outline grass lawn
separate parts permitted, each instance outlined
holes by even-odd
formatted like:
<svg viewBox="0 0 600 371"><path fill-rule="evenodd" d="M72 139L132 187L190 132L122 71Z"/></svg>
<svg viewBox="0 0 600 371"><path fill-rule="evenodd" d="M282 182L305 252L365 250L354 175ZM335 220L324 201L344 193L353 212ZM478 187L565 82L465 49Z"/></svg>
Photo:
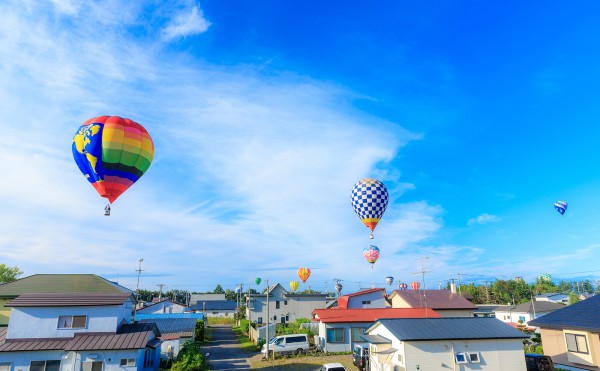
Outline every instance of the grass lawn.
<svg viewBox="0 0 600 371"><path fill-rule="evenodd" d="M352 354L334 355L327 355L323 353L312 353L308 355L284 357L278 358L274 360L263 360L260 354L255 356L250 359L252 369L286 370L309 371L317 370L321 366L326 363L331 363L338 362L344 365L348 371L357 369L352 363Z"/></svg>

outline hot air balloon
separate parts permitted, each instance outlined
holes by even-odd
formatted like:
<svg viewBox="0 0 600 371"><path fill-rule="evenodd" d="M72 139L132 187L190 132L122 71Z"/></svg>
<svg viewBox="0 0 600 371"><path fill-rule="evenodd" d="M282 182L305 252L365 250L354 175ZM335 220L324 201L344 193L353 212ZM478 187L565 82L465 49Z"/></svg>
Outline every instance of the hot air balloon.
<svg viewBox="0 0 600 371"><path fill-rule="evenodd" d="M143 126L129 119L113 116L100 116L85 121L78 129L73 139L72 150L75 162L85 177L102 197L107 198L109 202L105 209L105 215L110 215L110 206L117 198L137 181L148 169L153 159L154 153L154 146L151 137Z"/></svg>
<svg viewBox="0 0 600 371"><path fill-rule="evenodd" d="M373 232L381 218L387 207L388 201L388 192L385 186L381 181L371 178L365 178L354 185L351 194L351 200L353 208L363 222L371 231L370 238L373 239Z"/></svg>
<svg viewBox="0 0 600 371"><path fill-rule="evenodd" d="M256 285L260 285L261 281L262 281L261 278L257 277L255 280Z"/></svg>
<svg viewBox="0 0 600 371"><path fill-rule="evenodd" d="M554 208L563 216L566 211L568 206L566 202L562 201L558 201L554 204Z"/></svg>
<svg viewBox="0 0 600 371"><path fill-rule="evenodd" d="M394 281L394 277L390 276L386 277L386 282L390 287Z"/></svg>
<svg viewBox="0 0 600 371"><path fill-rule="evenodd" d="M398 286L399 289L402 290L407 290L408 285L405 283L399 283Z"/></svg>
<svg viewBox="0 0 600 371"><path fill-rule="evenodd" d="M304 284L309 277L311 273L311 272L309 268L299 268L297 272L298 275Z"/></svg>
<svg viewBox="0 0 600 371"><path fill-rule="evenodd" d="M369 245L369 246L363 249L363 255L367 261L371 264L371 268L373 268L373 265L377 260L379 258L380 252L379 248L375 246L371 245Z"/></svg>
<svg viewBox="0 0 600 371"><path fill-rule="evenodd" d="M420 286L420 283L415 281L416 282L412 282L411 286L413 290L419 290Z"/></svg>
<svg viewBox="0 0 600 371"><path fill-rule="evenodd" d="M338 296L341 292L343 287L341 283L338 282L337 284L336 282L335 289L338 294Z"/></svg>
<svg viewBox="0 0 600 371"><path fill-rule="evenodd" d="M242 287L241 286L237 286L234 291L237 295L238 294L241 293L242 289Z"/></svg>
<svg viewBox="0 0 600 371"><path fill-rule="evenodd" d="M291 281L289 284L290 287L293 292L295 292L297 290L299 286L299 282L297 281Z"/></svg>

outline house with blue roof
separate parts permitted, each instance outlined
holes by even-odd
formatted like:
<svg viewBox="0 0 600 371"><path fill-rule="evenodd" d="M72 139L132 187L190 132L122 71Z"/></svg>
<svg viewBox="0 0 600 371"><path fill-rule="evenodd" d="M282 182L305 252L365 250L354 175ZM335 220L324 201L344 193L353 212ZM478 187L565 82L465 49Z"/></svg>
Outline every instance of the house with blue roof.
<svg viewBox="0 0 600 371"><path fill-rule="evenodd" d="M529 322L529 324L540 328L544 354L550 356L555 364L576 367L587 370L600 370L600 294L579 302L568 306L567 306Z"/></svg>
<svg viewBox="0 0 600 371"><path fill-rule="evenodd" d="M526 366L522 340L529 336L494 318L458 317L454 318L403 318L378 320L367 329L362 337L369 345L369 362L367 370L389 371L422 370L433 370L526 371Z"/></svg>

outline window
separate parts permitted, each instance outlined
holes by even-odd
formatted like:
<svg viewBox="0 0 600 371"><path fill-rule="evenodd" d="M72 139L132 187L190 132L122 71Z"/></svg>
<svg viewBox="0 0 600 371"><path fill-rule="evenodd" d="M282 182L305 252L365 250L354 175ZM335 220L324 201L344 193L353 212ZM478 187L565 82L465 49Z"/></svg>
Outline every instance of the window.
<svg viewBox="0 0 600 371"><path fill-rule="evenodd" d="M254 299L250 299L248 303L248 308L250 309L254 309L255 307L255 301Z"/></svg>
<svg viewBox="0 0 600 371"><path fill-rule="evenodd" d="M276 301L276 309L280 309L280 302L278 301Z"/></svg>
<svg viewBox="0 0 600 371"><path fill-rule="evenodd" d="M11 363L9 362L0 362L0 371L10 371L11 369Z"/></svg>
<svg viewBox="0 0 600 371"><path fill-rule="evenodd" d="M344 329L342 328L331 328L327 329L327 342L330 343L340 343L344 342Z"/></svg>
<svg viewBox="0 0 600 371"><path fill-rule="evenodd" d="M277 320L277 316L275 314L273 317L274 322L275 321Z"/></svg>
<svg viewBox="0 0 600 371"><path fill-rule="evenodd" d="M29 371L59 371L61 361L59 360L49 360L45 361L31 361Z"/></svg>
<svg viewBox="0 0 600 371"><path fill-rule="evenodd" d="M133 358L126 358L128 359L122 358L124 359L120 359L120 366L130 366L132 367L136 365L135 359Z"/></svg>
<svg viewBox="0 0 600 371"><path fill-rule="evenodd" d="M102 371L103 367L103 362L101 361L87 361L82 363L81 371Z"/></svg>
<svg viewBox="0 0 600 371"><path fill-rule="evenodd" d="M82 328L86 328L87 316L59 316L58 323L58 329L68 329L75 328L73 329Z"/></svg>
<svg viewBox="0 0 600 371"><path fill-rule="evenodd" d="M284 302L284 305L287 305L288 301L286 299Z"/></svg>
<svg viewBox="0 0 600 371"><path fill-rule="evenodd" d="M284 324L285 324L286 319L285 316L281 316L281 323Z"/></svg>
<svg viewBox="0 0 600 371"><path fill-rule="evenodd" d="M365 305L371 304L371 301L362 301L362 304Z"/></svg>
<svg viewBox="0 0 600 371"><path fill-rule="evenodd" d="M364 335L364 332L365 328L351 328L351 341L354 342L364 342L364 341L361 337L361 335Z"/></svg>
<svg viewBox="0 0 600 371"><path fill-rule="evenodd" d="M403 356L402 354L398 354L397 357L398 362L402 364L403 364Z"/></svg>
<svg viewBox="0 0 600 371"><path fill-rule="evenodd" d="M524 324L526 322L525 317L526 316L519 316L519 321L522 321Z"/></svg>
<svg viewBox="0 0 600 371"><path fill-rule="evenodd" d="M258 317L258 318L257 322L260 323L264 322L263 321L262 317Z"/></svg>
<svg viewBox="0 0 600 371"><path fill-rule="evenodd" d="M288 322L289 322L289 315L286 315L285 317L285 321Z"/></svg>
<svg viewBox="0 0 600 371"><path fill-rule="evenodd" d="M480 363L480 360L479 353L477 352L473 353L467 353L469 362L472 363Z"/></svg>
<svg viewBox="0 0 600 371"><path fill-rule="evenodd" d="M575 334L565 333L566 342L568 351L572 352L588 354L587 340L585 335L579 335Z"/></svg>
<svg viewBox="0 0 600 371"><path fill-rule="evenodd" d="M460 364L461 363L467 363L467 358L465 354L466 353L456 353L455 356L455 362Z"/></svg>

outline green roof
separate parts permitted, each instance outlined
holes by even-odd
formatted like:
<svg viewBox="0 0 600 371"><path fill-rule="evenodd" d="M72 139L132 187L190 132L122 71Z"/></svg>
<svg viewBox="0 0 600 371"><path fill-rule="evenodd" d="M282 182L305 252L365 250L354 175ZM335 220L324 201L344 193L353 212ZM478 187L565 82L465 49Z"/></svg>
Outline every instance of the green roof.
<svg viewBox="0 0 600 371"><path fill-rule="evenodd" d="M0 298L15 298L20 295L26 293L74 293L78 292L107 293L131 292L131 290L93 274L38 274L0 285Z"/></svg>

